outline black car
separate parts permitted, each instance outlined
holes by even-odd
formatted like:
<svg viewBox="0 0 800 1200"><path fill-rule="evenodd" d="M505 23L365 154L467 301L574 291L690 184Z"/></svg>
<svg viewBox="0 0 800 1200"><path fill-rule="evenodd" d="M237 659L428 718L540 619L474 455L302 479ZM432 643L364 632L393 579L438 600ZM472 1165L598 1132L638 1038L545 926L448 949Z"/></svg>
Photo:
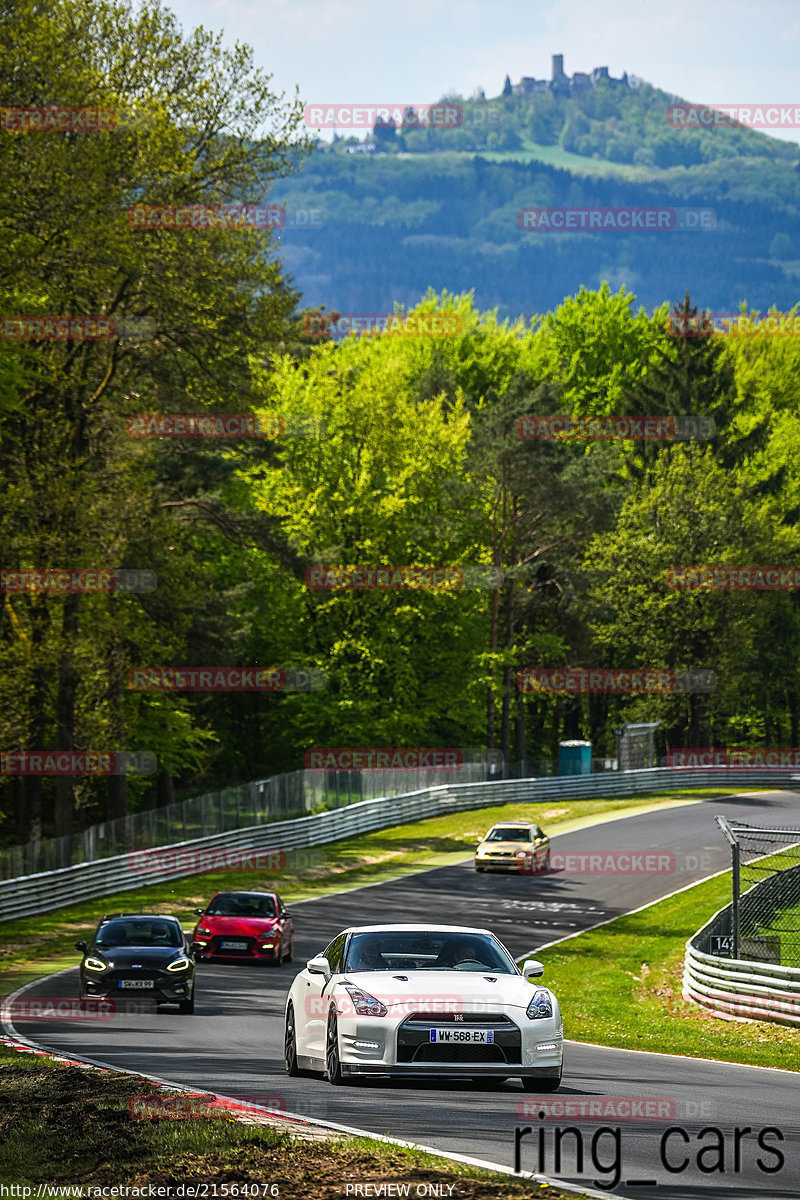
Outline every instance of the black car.
<svg viewBox="0 0 800 1200"><path fill-rule="evenodd" d="M91 943L78 941L75 948L84 952L80 968L80 994L82 998L101 997L121 1000L127 998L145 998L161 1003L176 1003L182 1013L192 1013L194 1009L194 983L195 965L188 951L184 934L179 919L169 916L133 914L113 914L102 919Z"/></svg>

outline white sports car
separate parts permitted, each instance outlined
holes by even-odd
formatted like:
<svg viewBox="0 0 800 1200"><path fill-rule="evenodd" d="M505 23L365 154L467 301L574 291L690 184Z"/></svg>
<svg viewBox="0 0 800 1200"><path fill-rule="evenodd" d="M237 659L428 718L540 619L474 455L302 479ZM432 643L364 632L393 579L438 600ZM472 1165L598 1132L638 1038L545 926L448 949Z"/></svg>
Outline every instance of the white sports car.
<svg viewBox="0 0 800 1200"><path fill-rule="evenodd" d="M356 1075L467 1076L476 1080L521 1077L524 1091L554 1092L561 1082L563 1029L558 1000L547 988L529 981L543 974L543 964L530 959L520 972L510 954L489 930L446 925L392 924L349 928L338 935L319 957L312 958L294 980L287 999L285 1022L285 1066L289 1076L306 1070L324 1071L331 1084L344 1084Z"/></svg>

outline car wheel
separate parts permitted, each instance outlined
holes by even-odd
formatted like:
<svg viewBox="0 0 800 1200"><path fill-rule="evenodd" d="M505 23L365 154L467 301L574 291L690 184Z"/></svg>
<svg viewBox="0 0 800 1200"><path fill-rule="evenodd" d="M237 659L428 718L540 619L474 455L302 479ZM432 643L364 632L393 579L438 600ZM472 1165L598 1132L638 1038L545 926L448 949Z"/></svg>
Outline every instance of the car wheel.
<svg viewBox="0 0 800 1200"><path fill-rule="evenodd" d="M550 851L548 850L542 863L540 870L545 872L550 870Z"/></svg>
<svg viewBox="0 0 800 1200"><path fill-rule="evenodd" d="M300 1072L297 1060L295 1023L293 1007L290 1005L287 1010L285 1026L284 1052L285 1070L288 1076L298 1076Z"/></svg>
<svg viewBox="0 0 800 1200"><path fill-rule="evenodd" d="M534 1077L530 1076L522 1077L521 1081L523 1090L527 1092L540 1093L548 1093L555 1092L559 1087L562 1081L562 1073L560 1070L558 1076L546 1077Z"/></svg>
<svg viewBox="0 0 800 1200"><path fill-rule="evenodd" d="M329 1083L336 1086L342 1086L346 1081L342 1071L339 1054L338 1037L338 1028L335 1011L331 1010L328 1020L326 1044L326 1072Z"/></svg>
<svg viewBox="0 0 800 1200"><path fill-rule="evenodd" d="M180 1000L178 1007L181 1014L192 1014L195 1010L195 1002L194 993L188 1000Z"/></svg>
<svg viewBox="0 0 800 1200"><path fill-rule="evenodd" d="M284 961L288 963L293 961L294 950L293 935L290 939L288 946L287 951L284 957Z"/></svg>
<svg viewBox="0 0 800 1200"><path fill-rule="evenodd" d="M485 868L480 866L475 865L475 870L478 872L484 873L485 872Z"/></svg>

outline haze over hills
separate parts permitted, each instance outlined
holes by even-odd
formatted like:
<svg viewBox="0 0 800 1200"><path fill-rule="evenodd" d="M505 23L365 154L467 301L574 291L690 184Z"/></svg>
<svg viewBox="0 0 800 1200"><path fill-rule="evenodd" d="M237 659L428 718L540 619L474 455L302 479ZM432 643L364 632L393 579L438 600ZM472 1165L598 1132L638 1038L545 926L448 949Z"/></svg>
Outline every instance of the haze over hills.
<svg viewBox="0 0 800 1200"><path fill-rule="evenodd" d="M474 289L478 308L497 307L503 317L547 311L581 286L626 285L649 310L690 290L693 300L716 311L736 311L744 300L754 309L790 308L800 296L800 147L740 125L675 129L667 120L668 105L682 100L630 75L613 80L605 68L565 75L561 56L554 56L551 80L506 80L500 96L444 97L462 110L458 127L421 127L413 110L403 122L385 122L362 135L321 142L295 175L271 194L291 210L316 210L317 224L283 230L281 255L307 305L371 313L413 304L430 287L458 292ZM714 210L708 228L689 231L579 230L559 233L519 228L518 214L525 206L614 207L692 207Z"/></svg>

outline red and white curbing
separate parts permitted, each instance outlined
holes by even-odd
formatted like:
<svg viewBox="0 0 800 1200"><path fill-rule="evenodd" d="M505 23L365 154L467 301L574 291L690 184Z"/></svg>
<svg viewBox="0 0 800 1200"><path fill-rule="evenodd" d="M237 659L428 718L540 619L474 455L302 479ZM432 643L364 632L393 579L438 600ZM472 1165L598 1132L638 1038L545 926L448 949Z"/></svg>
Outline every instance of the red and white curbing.
<svg viewBox="0 0 800 1200"><path fill-rule="evenodd" d="M297 1136L316 1139L329 1136L334 1132L316 1122L308 1122L298 1117L290 1117L279 1112L236 1099L223 1097L207 1092L199 1091L152 1078L146 1075L120 1068L116 1073L133 1075L149 1083L151 1087L191 1097L212 1097L204 1107L210 1110L229 1113L232 1119L248 1124L258 1124L271 1125L285 1128L294 1127L293 1131ZM77 1057L57 1054L0 1034L0 1046L22 1053L27 1053L55 1062L63 1063L85 1070L111 1074L111 1069L97 1065Z"/></svg>

